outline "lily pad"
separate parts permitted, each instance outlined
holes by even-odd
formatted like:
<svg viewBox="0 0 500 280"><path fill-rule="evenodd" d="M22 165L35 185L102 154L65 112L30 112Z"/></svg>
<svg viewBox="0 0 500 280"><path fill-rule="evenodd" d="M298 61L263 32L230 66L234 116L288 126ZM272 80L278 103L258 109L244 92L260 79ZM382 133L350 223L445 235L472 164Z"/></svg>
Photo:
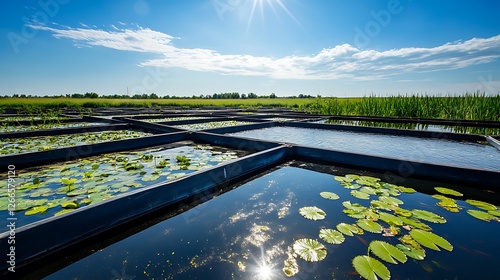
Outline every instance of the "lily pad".
<svg viewBox="0 0 500 280"><path fill-rule="evenodd" d="M78 189L67 193L67 196L72 197L72 196L76 196L88 193L86 189Z"/></svg>
<svg viewBox="0 0 500 280"><path fill-rule="evenodd" d="M407 261L407 256L401 251L396 247L386 242L376 240L369 243L369 250L371 251L377 256L383 260L390 263L397 264L399 260L399 262L404 263Z"/></svg>
<svg viewBox="0 0 500 280"><path fill-rule="evenodd" d="M408 187L398 187L399 191L406 193L415 193L416 191L415 189Z"/></svg>
<svg viewBox="0 0 500 280"><path fill-rule="evenodd" d="M344 242L345 241L345 237L342 234L342 233L336 230L330 229L321 229L319 235L319 237L325 241L326 242L332 244L340 244Z"/></svg>
<svg viewBox="0 0 500 280"><path fill-rule="evenodd" d="M54 214L54 216L58 216L72 211L75 209L64 209Z"/></svg>
<svg viewBox="0 0 500 280"><path fill-rule="evenodd" d="M367 209L368 208L358 203L352 203L349 201L344 201L342 204L345 208L353 210L359 212L363 211Z"/></svg>
<svg viewBox="0 0 500 280"><path fill-rule="evenodd" d="M401 200L397 198L388 196L382 196L378 198L380 199L379 200L386 203L390 205L397 206L401 205L399 204L403 204L405 203Z"/></svg>
<svg viewBox="0 0 500 280"><path fill-rule="evenodd" d="M355 236L352 234L363 234L363 230L360 228L358 226L344 223L341 223L336 226L337 230L346 235L351 236Z"/></svg>
<svg viewBox="0 0 500 280"><path fill-rule="evenodd" d="M440 193L448 195L458 196L459 197L463 196L463 194L459 192L448 188L442 187L435 187L434 189Z"/></svg>
<svg viewBox="0 0 500 280"><path fill-rule="evenodd" d="M401 218L397 216L388 213L382 212L380 212L379 215L379 219L389 224L390 225L398 226L402 226L403 224L403 222Z"/></svg>
<svg viewBox="0 0 500 280"><path fill-rule="evenodd" d="M432 228L428 225L420 221L409 218L404 217L400 217L401 221L405 224L413 227L416 228L428 231L432 230Z"/></svg>
<svg viewBox="0 0 500 280"><path fill-rule="evenodd" d="M146 182L150 181L154 181L159 179L160 177L160 175L158 174L153 174L149 175L143 176L141 180Z"/></svg>
<svg viewBox="0 0 500 280"><path fill-rule="evenodd" d="M345 182L349 183L353 181L353 179L342 176L334 176L334 180L335 180L339 182Z"/></svg>
<svg viewBox="0 0 500 280"><path fill-rule="evenodd" d="M49 207L41 205L43 206L36 206L25 212L25 215L42 214L44 213L49 209L47 208Z"/></svg>
<svg viewBox="0 0 500 280"><path fill-rule="evenodd" d="M487 212L482 211L478 210L470 210L471 209L467 210L467 212L468 214L475 218L488 222L493 219L497 219L498 218L493 215L492 215Z"/></svg>
<svg viewBox="0 0 500 280"><path fill-rule="evenodd" d="M357 198L366 200L370 198L370 195L364 192L362 192L357 190L353 190L349 193L351 193L351 195Z"/></svg>
<svg viewBox="0 0 500 280"><path fill-rule="evenodd" d="M414 209L413 211L412 209L413 216L414 218L427 221L429 222L443 224L441 223L446 223L446 219L445 218L434 213L426 210Z"/></svg>
<svg viewBox="0 0 500 280"><path fill-rule="evenodd" d="M386 280L390 279L390 272L385 265L376 259L372 258L368 256L356 256L352 262L353 266L358 273L364 278L368 280L377 280L379 276L381 279Z"/></svg>
<svg viewBox="0 0 500 280"><path fill-rule="evenodd" d="M407 246L403 244L397 244L396 247L407 256L416 260L422 260L425 258L426 254L425 255L425 250L421 249L417 249L412 246Z"/></svg>
<svg viewBox="0 0 500 280"><path fill-rule="evenodd" d="M361 228L369 232L376 233L381 233L383 230L381 225L376 222L369 220L363 219L361 219L357 221L357 225Z"/></svg>
<svg viewBox="0 0 500 280"><path fill-rule="evenodd" d="M488 213L495 216L500 217L500 211L498 210L489 210Z"/></svg>
<svg viewBox="0 0 500 280"><path fill-rule="evenodd" d="M333 200L339 199L339 196L336 194L332 192L321 192L320 194L323 198Z"/></svg>
<svg viewBox="0 0 500 280"><path fill-rule="evenodd" d="M295 241L293 245L293 249L296 254L303 259L307 261L314 262L321 261L326 257L327 253L326 247L318 241L314 239L303 238Z"/></svg>
<svg viewBox="0 0 500 280"><path fill-rule="evenodd" d="M284 261L284 266L282 270L283 272L287 277L291 277L297 274L299 271L298 265L295 259L296 258L290 257L288 259Z"/></svg>
<svg viewBox="0 0 500 280"><path fill-rule="evenodd" d="M303 207L299 209L299 213L304 217L311 220L321 220L325 218L326 217L326 213L324 211L317 207L313 206L308 206L310 207Z"/></svg>
<svg viewBox="0 0 500 280"><path fill-rule="evenodd" d="M352 180L356 180L360 178L360 176L355 174L349 174L345 175L345 177Z"/></svg>
<svg viewBox="0 0 500 280"><path fill-rule="evenodd" d="M383 202L379 200L374 200L370 201L370 203L373 207L377 209L381 209L389 211L390 211L396 206L390 205L387 203Z"/></svg>
<svg viewBox="0 0 500 280"><path fill-rule="evenodd" d="M67 202L61 203L61 205L63 208L70 209L75 209L79 207L79 206L76 202L72 201L71 202Z"/></svg>
<svg viewBox="0 0 500 280"><path fill-rule="evenodd" d="M413 215L411 211L401 208L400 209L399 207L394 209L394 213L397 215L405 217L411 217Z"/></svg>
<svg viewBox="0 0 500 280"><path fill-rule="evenodd" d="M426 231L418 229L413 229L409 233L412 238L422 245L428 248L438 251L440 251L439 247L440 247L448 251L452 251L453 247L447 240L440 236L431 232Z"/></svg>
<svg viewBox="0 0 500 280"><path fill-rule="evenodd" d="M469 199L468 198L465 202L471 205L487 211L492 210L497 210L497 207L494 205L493 204L481 201Z"/></svg>
<svg viewBox="0 0 500 280"><path fill-rule="evenodd" d="M369 187L362 187L358 190L361 192L362 192L372 195L376 195L377 193L376 194L376 189Z"/></svg>

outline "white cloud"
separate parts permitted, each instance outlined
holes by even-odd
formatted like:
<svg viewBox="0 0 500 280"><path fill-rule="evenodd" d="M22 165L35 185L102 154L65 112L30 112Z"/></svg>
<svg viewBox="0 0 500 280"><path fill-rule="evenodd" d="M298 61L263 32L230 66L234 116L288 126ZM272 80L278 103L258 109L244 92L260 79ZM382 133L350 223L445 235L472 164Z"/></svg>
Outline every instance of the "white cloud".
<svg viewBox="0 0 500 280"><path fill-rule="evenodd" d="M227 75L265 76L277 79L291 79L328 80L346 78L360 80L368 80L383 79L389 76L405 73L413 73L439 71L463 68L473 65L488 63L500 59L500 35L488 38L473 38L463 42L457 41L430 48L402 48L383 51L369 50L360 50L348 44L341 45L325 49L314 55L306 56L299 56L293 55L277 58L239 54L222 54L215 50L196 48L180 48L175 46L174 40L179 39L167 34L138 26L134 29L121 29L113 25L111 31L94 28L81 24L84 28L59 27L51 27L32 24L32 28L51 32L55 38L65 38L74 40L76 45L99 46L125 51L131 51L155 54L159 57L142 62L139 66L152 66L169 68L178 67L194 71L215 72Z"/></svg>

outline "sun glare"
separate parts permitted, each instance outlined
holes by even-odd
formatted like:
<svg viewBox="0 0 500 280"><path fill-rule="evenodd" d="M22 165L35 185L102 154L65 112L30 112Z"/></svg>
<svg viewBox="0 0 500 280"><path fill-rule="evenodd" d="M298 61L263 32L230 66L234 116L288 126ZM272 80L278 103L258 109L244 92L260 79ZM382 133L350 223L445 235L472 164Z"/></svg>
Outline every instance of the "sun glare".
<svg viewBox="0 0 500 280"><path fill-rule="evenodd" d="M277 6L281 8L281 10L285 12L290 18L300 26L302 27L295 17L281 0L253 0L253 2L249 18L247 25L247 32L249 29L255 14L256 9L258 8L260 12L260 16L262 21L264 21L264 12L265 6L271 9L277 19L279 16L278 12L275 7Z"/></svg>

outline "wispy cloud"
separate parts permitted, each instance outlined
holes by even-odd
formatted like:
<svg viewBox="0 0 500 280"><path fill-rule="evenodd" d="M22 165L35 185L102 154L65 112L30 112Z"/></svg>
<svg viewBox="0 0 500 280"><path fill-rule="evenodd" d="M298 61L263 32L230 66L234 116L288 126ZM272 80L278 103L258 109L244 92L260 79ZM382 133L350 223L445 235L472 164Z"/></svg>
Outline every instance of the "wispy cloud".
<svg viewBox="0 0 500 280"><path fill-rule="evenodd" d="M131 28L119 28L113 25L107 30L92 28L82 24L83 28L77 28L53 26L54 27L32 24L31 28L51 32L55 38L65 38L74 40L76 46L99 46L124 51L130 51L157 54L158 58L147 60L141 63L140 66L152 66L169 68L177 67L195 71L214 72L230 75L264 76L279 79L291 79L328 80L346 78L360 80L383 79L387 77L403 73L413 73L439 71L463 68L473 65L488 63L500 59L500 35L488 38L473 38L463 42L458 41L430 48L404 48L381 51L373 50L360 50L348 44L323 49L319 53L307 56L301 56L291 55L278 58L240 54L222 54L215 50L196 48L180 48L175 46L175 41L180 39L167 34L138 26Z"/></svg>

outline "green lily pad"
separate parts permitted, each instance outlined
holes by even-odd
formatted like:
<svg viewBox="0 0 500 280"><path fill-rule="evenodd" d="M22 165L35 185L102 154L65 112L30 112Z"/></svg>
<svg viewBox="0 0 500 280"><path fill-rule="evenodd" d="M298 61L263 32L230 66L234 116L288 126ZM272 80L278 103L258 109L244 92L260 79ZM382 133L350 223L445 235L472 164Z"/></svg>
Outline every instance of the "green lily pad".
<svg viewBox="0 0 500 280"><path fill-rule="evenodd" d="M372 258L368 256L356 256L352 262L353 266L358 273L364 278L368 280L377 280L379 276L381 279L386 280L390 279L390 272L385 265L376 259Z"/></svg>
<svg viewBox="0 0 500 280"><path fill-rule="evenodd" d="M72 211L75 209L64 209L54 214L54 216L58 216Z"/></svg>
<svg viewBox="0 0 500 280"><path fill-rule="evenodd" d="M440 251L439 247L440 247L448 251L452 251L453 247L447 240L440 236L431 232L426 231L418 229L413 229L409 233L412 238L422 245L428 248L438 251Z"/></svg>
<svg viewBox="0 0 500 280"><path fill-rule="evenodd" d="M357 198L366 200L370 198L370 195L364 192L361 192L357 190L353 190L349 193L351 193L351 195Z"/></svg>
<svg viewBox="0 0 500 280"><path fill-rule="evenodd" d="M370 176L359 176L359 178L367 181L376 182L380 181L382 179Z"/></svg>
<svg viewBox="0 0 500 280"><path fill-rule="evenodd" d="M350 236L355 236L352 234L363 234L363 230L360 228L358 226L344 223L341 223L336 226L336 229L345 235Z"/></svg>
<svg viewBox="0 0 500 280"><path fill-rule="evenodd" d="M414 218L434 223L438 223L443 224L441 223L446 223L446 219L445 218L434 213L426 210L414 209L413 211L412 209L413 217Z"/></svg>
<svg viewBox="0 0 500 280"><path fill-rule="evenodd" d="M349 201L344 201L342 204L345 208L358 212L364 211L368 208L358 203L352 203Z"/></svg>
<svg viewBox="0 0 500 280"><path fill-rule="evenodd" d="M66 209L75 209L79 207L79 206L76 202L72 201L71 202L67 202L61 203L61 206Z"/></svg>
<svg viewBox="0 0 500 280"><path fill-rule="evenodd" d="M379 219L385 222L390 225L398 226L402 226L403 224L403 222L401 218L397 216L388 213L382 212L380 212L379 215Z"/></svg>
<svg viewBox="0 0 500 280"><path fill-rule="evenodd" d="M498 218L493 215L489 214L488 212L484 212L479 210L470 210L471 209L467 210L467 212L468 214L475 218L488 222L493 219L497 219Z"/></svg>
<svg viewBox="0 0 500 280"><path fill-rule="evenodd" d="M349 183L353 181L354 180L343 176L334 176L334 180L338 181L339 182L345 182Z"/></svg>
<svg viewBox="0 0 500 280"><path fill-rule="evenodd" d="M422 260L425 258L426 254L425 255L425 250L421 249L417 249L412 246L407 246L403 244L397 244L396 247L407 256L416 260Z"/></svg>
<svg viewBox="0 0 500 280"><path fill-rule="evenodd" d="M344 242L345 241L345 237L339 231L331 229L321 229L319 235L320 238L326 242L332 244L340 244Z"/></svg>
<svg viewBox="0 0 500 280"><path fill-rule="evenodd" d="M400 206L398 205L403 204L405 203L401 200L397 198L388 196L382 196L378 198L380 199L379 200L393 206Z"/></svg>
<svg viewBox="0 0 500 280"><path fill-rule="evenodd" d="M407 256L401 251L396 247L386 242L376 240L369 243L369 250L371 251L377 256L381 259L385 261L390 263L397 264L398 262L397 261L404 263L407 261Z"/></svg>
<svg viewBox="0 0 500 280"><path fill-rule="evenodd" d="M488 213L495 216L500 217L500 211L498 210L489 210Z"/></svg>
<svg viewBox="0 0 500 280"><path fill-rule="evenodd" d="M345 175L345 177L351 180L356 180L360 178L360 176L355 174L349 174Z"/></svg>
<svg viewBox="0 0 500 280"><path fill-rule="evenodd" d="M82 199L79 203L80 206L84 206L88 205L92 203L92 200L88 198L84 198L86 199Z"/></svg>
<svg viewBox="0 0 500 280"><path fill-rule="evenodd" d="M497 207L494 205L493 204L481 201L469 199L468 198L465 202L471 205L487 211L492 210L497 210Z"/></svg>
<svg viewBox="0 0 500 280"><path fill-rule="evenodd" d="M455 200L450 199L446 199L438 202L435 204L437 205L448 211L453 212L459 212L460 208L461 209L458 205Z"/></svg>
<svg viewBox="0 0 500 280"><path fill-rule="evenodd" d="M284 274L288 277L291 277L295 275L299 272L298 263L297 265L296 259L291 256L286 260L284 262L284 266L282 270Z"/></svg>
<svg viewBox="0 0 500 280"><path fill-rule="evenodd" d="M15 210L13 211L21 211L26 210L34 206L34 202L33 200L21 199L17 199L16 201Z"/></svg>
<svg viewBox="0 0 500 280"><path fill-rule="evenodd" d="M400 217L401 221L405 224L416 228L428 231L432 230L432 228L426 224L414 219L404 217Z"/></svg>
<svg viewBox="0 0 500 280"><path fill-rule="evenodd" d="M369 187L362 187L358 190L361 192L367 193L367 194L371 195L375 195L377 194L376 189Z"/></svg>
<svg viewBox="0 0 500 280"><path fill-rule="evenodd" d="M364 213L365 218L369 220L375 221L379 219L379 213L375 210L372 208L368 208L368 209L362 212L363 215Z"/></svg>
<svg viewBox="0 0 500 280"><path fill-rule="evenodd" d="M406 193L410 193L408 194L415 193L416 191L416 190L412 188L408 187L398 187L399 191Z"/></svg>
<svg viewBox="0 0 500 280"><path fill-rule="evenodd" d="M390 205L387 203L383 202L379 200L373 200L369 202L374 208L379 209L390 211L396 206Z"/></svg>
<svg viewBox="0 0 500 280"><path fill-rule="evenodd" d="M463 194L459 192L448 188L442 187L435 187L434 189L440 193L448 195L458 196L459 197L463 196Z"/></svg>
<svg viewBox="0 0 500 280"><path fill-rule="evenodd" d="M70 197L85 194L87 193L87 190L85 189L78 189L67 193L66 195Z"/></svg>
<svg viewBox="0 0 500 280"><path fill-rule="evenodd" d="M314 262L321 261L326 257L327 253L326 247L318 241L314 239L303 238L295 241L293 245L293 249L296 254L303 259L307 261Z"/></svg>
<svg viewBox="0 0 500 280"><path fill-rule="evenodd" d="M394 209L394 213L397 215L405 217L410 217L414 214L410 211L402 208L400 208L399 207Z"/></svg>
<svg viewBox="0 0 500 280"><path fill-rule="evenodd" d="M361 228L369 232L376 233L381 233L383 230L381 225L376 222L369 220L363 219L361 219L357 221L357 225Z"/></svg>
<svg viewBox="0 0 500 280"><path fill-rule="evenodd" d="M73 184L78 180L75 178L69 179L65 178L61 178L60 180L64 185L68 186Z"/></svg>
<svg viewBox="0 0 500 280"><path fill-rule="evenodd" d="M309 206L311 207L303 207L299 209L299 213L304 217L311 220L321 220L325 218L326 217L326 213L322 210L320 208L313 206Z"/></svg>
<svg viewBox="0 0 500 280"><path fill-rule="evenodd" d="M332 192L321 192L320 194L323 198L333 200L339 199L339 196L336 194Z"/></svg>
<svg viewBox="0 0 500 280"><path fill-rule="evenodd" d="M181 173L177 173L168 175L167 178L168 180L180 178L186 175L187 174L183 172Z"/></svg>
<svg viewBox="0 0 500 280"><path fill-rule="evenodd" d="M41 205L43 206L36 206L25 212L25 215L42 214L44 213L49 209L47 208L49 207Z"/></svg>
<svg viewBox="0 0 500 280"><path fill-rule="evenodd" d="M150 181L154 181L159 179L160 177L160 175L158 174L153 174L149 175L143 176L141 180L146 182Z"/></svg>
<svg viewBox="0 0 500 280"><path fill-rule="evenodd" d="M357 211L350 209L344 209L343 212L350 217L351 217L355 219L361 219L365 218L365 214L362 212Z"/></svg>

